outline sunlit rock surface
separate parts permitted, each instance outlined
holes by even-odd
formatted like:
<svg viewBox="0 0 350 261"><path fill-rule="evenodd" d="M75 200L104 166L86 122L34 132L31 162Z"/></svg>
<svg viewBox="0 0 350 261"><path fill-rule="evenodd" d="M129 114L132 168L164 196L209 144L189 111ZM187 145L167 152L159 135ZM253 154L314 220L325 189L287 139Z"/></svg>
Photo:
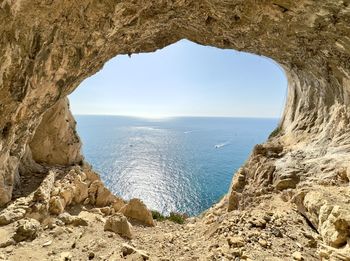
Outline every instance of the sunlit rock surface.
<svg viewBox="0 0 350 261"><path fill-rule="evenodd" d="M84 79L100 70L105 62L116 55L154 51L184 38L201 44L249 52L272 58L284 68L289 80L288 97L285 110L279 127L266 144L256 147L248 160L235 176L228 196L215 208L209 210L204 216L182 231L162 223L158 227L136 232L137 242L150 250L157 259L170 253L168 258L182 257L188 260L197 257L212 260L237 257L254 260L291 259L316 260L320 258L334 260L349 260L349 210L347 206L349 190L349 159L350 25L350 6L347 0L268 0L264 1L246 0L221 1L217 0L199 1L186 0L172 1L73 1L3 0L0 6L0 206L10 202L17 189L23 191L32 186L30 182L43 177L43 189L18 199L0 213L0 224L8 224L3 235L9 235L12 223L29 214L36 219L42 220L43 215L59 214L68 207L83 203L102 207L106 205L114 211L120 207L103 185L91 171L85 171L74 122L65 99ZM226 237L245 233L245 247L236 250L226 243ZM63 166L55 184L51 184L50 168L57 164ZM180 246L166 231L178 239L185 239L203 243L197 245L193 243ZM165 240L175 246L162 252L157 244ZM151 245L143 242L140 238L149 234L156 240ZM46 249L36 252L36 258L44 260L47 256ZM264 222L248 221L255 215L265 220L265 226L256 225ZM83 169L74 168L67 174L67 166L81 164ZM13 256L21 258L21 250L17 249ZM3 247L14 242L4 240ZM68 257L76 253L59 253ZM31 242L33 248L40 242ZM55 244L42 243L54 248ZM214 239L219 245L211 245ZM45 191L52 188L49 196Z"/></svg>

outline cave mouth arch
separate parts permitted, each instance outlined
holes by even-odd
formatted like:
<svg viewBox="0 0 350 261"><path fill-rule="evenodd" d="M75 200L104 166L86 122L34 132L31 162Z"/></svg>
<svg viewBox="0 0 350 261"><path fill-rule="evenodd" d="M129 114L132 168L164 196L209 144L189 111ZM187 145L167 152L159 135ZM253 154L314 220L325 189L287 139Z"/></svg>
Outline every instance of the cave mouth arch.
<svg viewBox="0 0 350 261"><path fill-rule="evenodd" d="M318 245L318 253L324 252L323 245L332 247L331 259L344 253L336 253L338 249L349 242L349 215L330 215L330 219L324 219L323 211L334 206L343 213L350 213L348 201L350 120L350 87L349 2L341 0L309 0L223 1L215 0L197 1L189 0L167 1L160 0L150 1L5 1L0 4L1 25L0 56L0 136L0 207L11 201L14 186L18 181L18 172L30 172L35 165L31 159L44 151L61 151L45 159L47 163L58 162L65 167L82 163L79 140L75 132L75 125L65 99L83 80L97 72L108 60L117 55L154 51L184 38L205 45L248 52L269 57L283 66L288 78L288 95L278 134L264 144L255 148L248 160L235 175L228 194L228 210L250 209L260 203L270 203L269 196L282 195L284 200L298 204L298 211L312 223L319 233L323 243ZM61 212L70 201L56 195L50 199ZM95 179L93 189L100 189L105 196L106 191L102 183ZM44 204L34 204L38 209L47 210L48 204L44 199ZM305 259L316 259L314 247ZM60 181L50 174L48 185ZM290 248L284 247L282 252L291 256ZM73 177L85 176L73 171ZM23 209L15 214L21 215L27 211ZM30 147L39 149L30 153ZM51 195L39 194L46 199ZM86 169L91 179L95 177ZM106 203L98 199L97 204ZM293 233L299 231L293 226ZM24 188L27 184L18 184Z"/></svg>
<svg viewBox="0 0 350 261"><path fill-rule="evenodd" d="M206 1L202 3L190 1L180 1L164 3L160 1L146 3L134 2L129 4L124 2L82 3L78 9L74 2L63 4L51 2L43 10L41 5L33 6L28 2L24 1L17 5L4 2L2 6L5 16L3 27L4 43L1 51L6 62L2 63L4 75L2 79L3 101L6 106L0 111L1 115L3 169L0 181L0 204L3 205L10 201L20 164L26 164L30 154L26 149L37 129L45 113L69 94L85 79L100 70L105 62L119 54L129 54L154 51L185 38L197 43L220 48L244 51L270 57L283 66L288 77L288 96L280 127L279 141L288 146L305 143L312 143L321 151L320 144L332 149L344 145L347 128L342 126L348 117L349 94L349 75L347 37L349 29L344 23L348 15L348 4L342 1L321 4L316 1L282 1L278 4L273 0L259 3L255 1L235 2ZM69 155L72 149L76 157L62 157L60 163L66 164L82 161L79 155L79 146L75 146L74 124L69 124L69 142L64 141L60 147L62 154ZM20 30L23 41L17 41L17 36L8 32ZM38 17L39 23L21 23L21 21L32 21L31 17ZM47 122L47 129L53 127ZM46 142L46 148L53 146ZM44 142L38 142L39 147ZM50 16L46 15L49 9Z"/></svg>
<svg viewBox="0 0 350 261"><path fill-rule="evenodd" d="M79 135L82 140L85 159L95 168L108 188L115 194L125 199L140 198L151 208L168 214L172 211L197 215L211 206L227 193L233 174L244 162L255 144L264 142L268 136L277 126L283 108L287 83L282 69L270 60L250 54L202 46L186 40L183 40L155 52L128 57L118 56L108 62L102 70L81 84L70 97L70 107L78 123L77 128ZM140 119L112 117L113 113L118 115L138 117ZM160 115L155 113L160 111L173 113ZM198 144L198 140L202 140L203 145L194 149ZM174 139L185 140L190 144L182 143ZM259 130L255 134L250 128ZM142 80L132 80L133 76ZM188 159L192 158L192 167ZM134 106L140 111L133 111ZM203 112L196 109L203 107ZM123 131L128 128L128 135ZM181 116L181 112L189 113ZM119 140L114 137L120 135ZM190 156L195 154L203 156ZM130 111L135 113L128 115Z"/></svg>

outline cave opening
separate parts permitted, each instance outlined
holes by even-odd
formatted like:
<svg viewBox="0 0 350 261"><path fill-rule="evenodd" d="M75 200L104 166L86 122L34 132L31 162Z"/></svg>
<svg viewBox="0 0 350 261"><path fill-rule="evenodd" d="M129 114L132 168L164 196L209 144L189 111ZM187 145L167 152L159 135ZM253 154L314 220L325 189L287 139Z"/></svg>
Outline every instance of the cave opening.
<svg viewBox="0 0 350 261"><path fill-rule="evenodd" d="M182 40L174 44L152 53L118 56L108 62L100 72L84 81L76 91L70 95L70 106L77 122L77 129L83 143L83 151L87 161L99 172L107 187L115 194L125 199L140 198L151 208L166 214L170 212L180 212L195 216L217 202L228 190L233 174L243 163L255 144L265 141L269 134L276 129L284 106L287 81L283 70L270 59L250 54L204 46L186 40Z"/></svg>
<svg viewBox="0 0 350 261"><path fill-rule="evenodd" d="M329 259L348 254L344 246L348 240L349 208L347 203L349 174L349 60L348 27L349 7L344 1L277 1L214 1L120 1L90 1L79 3L74 1L38 3L27 1L5 1L0 7L3 18L1 52L1 134L0 207L6 206L0 221L11 224L30 215L41 219L50 214L59 214L76 205L100 208L106 207L110 214L133 205L126 201L124 207L109 191L82 159L79 139L75 132L75 123L67 104L67 98L83 80L96 73L112 57L130 54L134 62L137 53L156 51L184 38L206 45L249 52L270 57L283 66L288 78L288 96L281 122L273 133L278 135L254 149L251 155L234 177L224 205L210 210L198 218L199 224L215 221L198 232L199 237L187 236L163 245L148 236L136 238L136 244L156 255L183 248L185 242L195 242L192 251L175 251L174 260L216 256L216 250L206 246L228 246L225 232L230 227L245 237L244 254L249 253L248 259L258 260L295 258L309 260L319 259L325 252ZM285 229L288 236L279 237L278 231L270 231L277 237L264 242L253 242L245 236L251 227L244 217L257 217L256 210L270 220L271 215L278 218L276 226ZM16 179L26 171L31 180L36 161L46 168L42 173L46 175L34 198L17 199L12 193L15 185L25 188L29 185ZM154 128L154 118L164 117L157 110L145 113L153 129L142 122L141 130L155 133L167 128ZM233 147L221 142L208 147L217 153ZM94 221L92 228L98 227L90 236L97 235L96 241L100 241L102 225ZM184 188L171 181L171 195L185 195L186 190L174 191L172 188ZM116 254L120 253L115 238L106 237ZM211 233L218 227L218 222L222 223L221 239ZM181 134L187 138L198 133L187 128ZM155 198L164 199L140 186L140 190ZM65 250L78 252L85 252L74 244L74 251L69 244ZM101 158L107 158L101 147L94 149ZM104 138L111 146L111 139L100 133L95 137ZM135 183L131 182L125 187L134 192ZM240 221L231 227L229 216ZM9 255L24 249L18 244ZM316 233L310 227L316 228L319 234L311 237L306 232ZM153 234L163 236L163 226ZM129 143L128 148L138 149L138 144ZM100 128L113 131L113 126L105 125ZM301 240L302 248L295 245L295 239ZM312 224L307 224L300 215L307 217ZM66 176L62 179L58 176L60 169ZM177 226L171 231L177 238ZM73 234L68 233L66 239L74 239ZM60 240L56 249L63 250ZM191 156L203 151L197 148ZM149 177L143 185L153 182ZM34 251L34 257L38 258L39 251ZM334 215L327 214L333 207ZM140 115L126 109L129 114ZM229 260L232 256L230 250L227 254ZM30 257L27 250L23 256ZM121 70L114 75L121 75Z"/></svg>

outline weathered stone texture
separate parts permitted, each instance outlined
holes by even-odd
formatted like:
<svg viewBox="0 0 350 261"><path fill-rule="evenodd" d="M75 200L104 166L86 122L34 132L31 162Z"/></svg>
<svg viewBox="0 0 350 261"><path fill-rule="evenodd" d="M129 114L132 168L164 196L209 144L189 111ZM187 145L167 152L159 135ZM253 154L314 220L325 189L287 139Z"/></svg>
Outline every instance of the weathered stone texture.
<svg viewBox="0 0 350 261"><path fill-rule="evenodd" d="M11 200L12 191L19 175L18 168L31 161L28 144L35 160L44 164L75 164L81 162L80 143L75 131L75 124L65 99L83 80L100 70L105 62L117 55L154 51L184 38L201 44L249 52L272 58L283 67L288 77L288 94L285 110L279 127L267 144L256 150L234 179L229 198L229 209L243 208L260 201L260 197L268 193L281 193L290 198L299 190L316 186L343 186L349 182L348 175L339 175L349 168L350 70L350 3L346 0L264 0L234 0L230 1L214 0L196 1L192 0L116 1L107 0L103 1L88 0L81 1L3 0L0 4L0 206ZM308 217L329 244L333 246L341 246L348 237L335 215L345 216L342 204L331 211L327 222L316 223L317 213L310 209L311 200L306 196L304 215ZM67 203L84 200L70 192L67 185L66 189L51 198L50 209L54 212L61 213ZM112 198L97 180L87 193L80 180L78 188L94 203L103 205L102 200ZM337 232L329 235L330 228Z"/></svg>
<svg viewBox="0 0 350 261"><path fill-rule="evenodd" d="M80 153L81 143L75 129L76 123L69 109L68 99L66 98L59 101L51 108L46 112L41 121L30 144L33 159L39 163L44 163L53 165L57 164L62 165L72 165L81 163L83 159Z"/></svg>

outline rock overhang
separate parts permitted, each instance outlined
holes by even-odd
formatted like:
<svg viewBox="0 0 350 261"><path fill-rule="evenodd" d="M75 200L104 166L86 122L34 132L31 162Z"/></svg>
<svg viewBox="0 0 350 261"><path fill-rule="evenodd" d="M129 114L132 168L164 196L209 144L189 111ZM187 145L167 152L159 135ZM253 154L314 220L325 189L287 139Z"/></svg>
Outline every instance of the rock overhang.
<svg viewBox="0 0 350 261"><path fill-rule="evenodd" d="M347 168L349 132L350 52L350 7L348 2L342 0L308 1L270 0L259 2L248 0L225 1L209 0L200 2L188 0L168 1L84 1L79 3L58 1L17 1L5 0L0 5L0 30L1 34L0 47L0 205L5 204L11 200L12 192L21 170L35 168L35 159L41 163L69 165L81 162L80 143L74 130L74 121L71 117L65 98L86 78L100 70L105 62L119 54L128 54L154 51L184 38L203 45L249 52L272 58L284 68L288 78L288 96L284 113L276 136L270 139L269 144L283 147L283 156L252 155L245 167L244 177L246 185L242 187L234 181L232 185L240 187L240 191L231 191L230 195L236 206L245 206L244 197L257 187L265 193L275 189L275 181L287 188L292 184L297 190L301 183L310 186L318 180L332 176L331 169ZM262 163L268 166L275 166L273 171L259 167ZM52 152L62 151L66 156L56 155ZM47 123L47 119L53 117L55 124ZM64 136L57 135L57 125ZM283 177L289 177L291 181L283 181ZM52 113L55 109L64 113ZM30 145L33 156L30 160ZM40 155L44 148L46 155ZM258 184L265 184L262 188Z"/></svg>

